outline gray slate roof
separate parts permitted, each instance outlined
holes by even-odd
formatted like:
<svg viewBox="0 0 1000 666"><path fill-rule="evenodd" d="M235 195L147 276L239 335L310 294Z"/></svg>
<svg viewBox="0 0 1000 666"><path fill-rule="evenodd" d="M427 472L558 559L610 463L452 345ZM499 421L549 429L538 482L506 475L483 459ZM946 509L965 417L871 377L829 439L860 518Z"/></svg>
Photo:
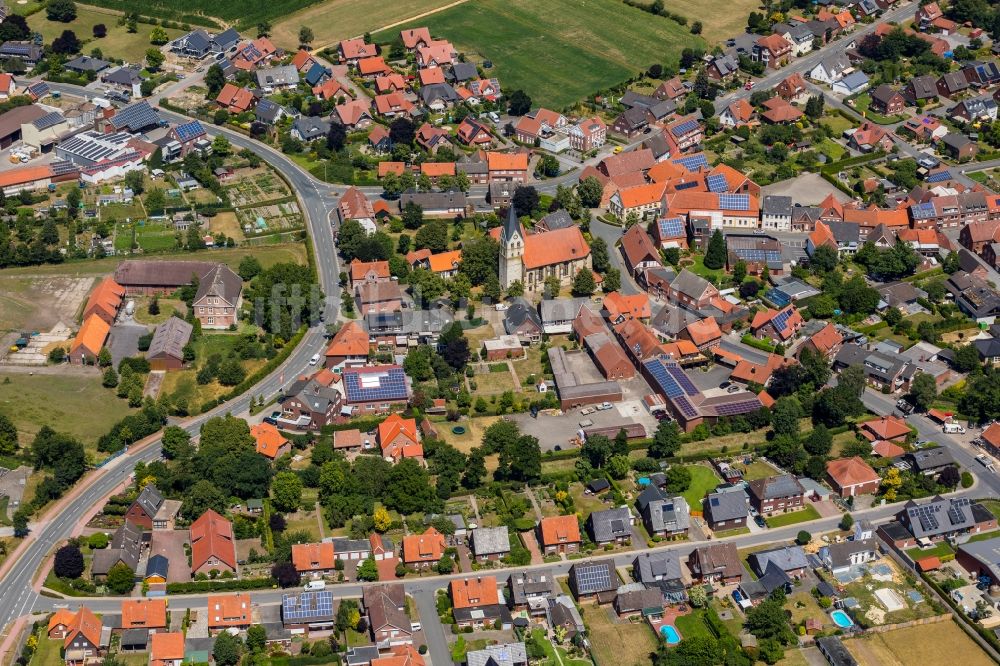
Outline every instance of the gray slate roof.
<svg viewBox="0 0 1000 666"><path fill-rule="evenodd" d="M663 581L682 581L682 575L681 563L677 553L673 551L655 551L639 554L633 563L633 569L639 581L648 585Z"/></svg>
<svg viewBox="0 0 1000 666"><path fill-rule="evenodd" d="M713 521L727 521L742 518L746 518L748 514L744 492L713 492L708 495L705 502L708 511Z"/></svg>
<svg viewBox="0 0 1000 666"><path fill-rule="evenodd" d="M514 666L527 663L526 645L522 642L487 646L482 650L469 651L466 656L466 666Z"/></svg>
<svg viewBox="0 0 1000 666"><path fill-rule="evenodd" d="M191 324L178 317L172 316L155 329L147 354L148 359L160 356L168 356L178 359L183 359L183 347L189 343L193 328Z"/></svg>
<svg viewBox="0 0 1000 666"><path fill-rule="evenodd" d="M793 496L803 494L804 490L800 482L792 474L784 474L761 479L755 480L750 483L750 490L758 499L763 500Z"/></svg>
<svg viewBox="0 0 1000 666"><path fill-rule="evenodd" d="M500 527L490 527L478 528L472 531L472 539L473 551L477 556L493 554L504 554L510 552L510 539L508 529L505 525Z"/></svg>
<svg viewBox="0 0 1000 666"><path fill-rule="evenodd" d="M809 564L805 553L801 547L797 546L786 546L774 549L762 551L751 554L748 560L755 572L762 576L766 570L769 563L773 562L785 571L808 568Z"/></svg>
<svg viewBox="0 0 1000 666"><path fill-rule="evenodd" d="M631 513L627 507L617 507L617 508L593 512L588 519L591 525L591 529L596 543L605 543L618 538L631 536Z"/></svg>

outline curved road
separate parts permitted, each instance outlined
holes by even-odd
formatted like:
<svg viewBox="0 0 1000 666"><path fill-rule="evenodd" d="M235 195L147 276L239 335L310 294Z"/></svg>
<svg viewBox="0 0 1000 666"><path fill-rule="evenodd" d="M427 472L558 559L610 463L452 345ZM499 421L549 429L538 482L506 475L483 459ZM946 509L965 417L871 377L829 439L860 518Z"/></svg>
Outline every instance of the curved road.
<svg viewBox="0 0 1000 666"><path fill-rule="evenodd" d="M91 508L111 493L128 476L138 461L149 462L160 457L160 446L158 442L121 457L109 464L71 504L53 520L36 524L27 540L27 544L0 583L0 627L6 627L9 623L33 609L39 598L31 586L32 579L41 568L52 547L68 537L76 525ZM326 295L325 312L330 321L335 321L340 309L339 266L329 215L334 205L325 198L331 190L321 191L311 177L280 153L239 133L208 125L209 134L223 133L238 149L247 148L259 154L284 176L298 194L304 209L314 252L320 286ZM324 327L318 322L309 322L310 326L301 343L281 366L244 394L207 413L187 420L179 424L195 436L203 423L213 416L247 411L252 397L276 395L300 373L309 369L309 358L324 347ZM69 94L94 96L95 91L71 85L51 83L50 88ZM183 122L186 117L161 109L162 116L176 122Z"/></svg>

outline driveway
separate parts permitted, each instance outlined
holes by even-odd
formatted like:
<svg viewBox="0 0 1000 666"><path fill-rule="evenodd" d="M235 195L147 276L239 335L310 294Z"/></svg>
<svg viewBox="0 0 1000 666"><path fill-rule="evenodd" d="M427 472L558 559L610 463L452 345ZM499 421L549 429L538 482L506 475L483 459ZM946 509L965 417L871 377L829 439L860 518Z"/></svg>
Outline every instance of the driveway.
<svg viewBox="0 0 1000 666"><path fill-rule="evenodd" d="M167 582L187 582L191 581L190 568L183 545L189 541L189 534L187 530L154 530L152 534L149 552L150 557L157 554L165 556L169 563Z"/></svg>
<svg viewBox="0 0 1000 666"><path fill-rule="evenodd" d="M122 359L137 355L139 338L149 332L147 327L133 323L122 323L112 326L107 345L112 357L113 364L116 369Z"/></svg>

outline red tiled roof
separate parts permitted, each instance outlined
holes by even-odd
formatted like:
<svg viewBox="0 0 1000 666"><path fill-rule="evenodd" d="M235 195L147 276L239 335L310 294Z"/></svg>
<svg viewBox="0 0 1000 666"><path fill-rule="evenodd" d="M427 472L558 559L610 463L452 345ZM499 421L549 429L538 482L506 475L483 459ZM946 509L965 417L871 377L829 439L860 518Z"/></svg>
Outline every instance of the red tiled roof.
<svg viewBox="0 0 1000 666"><path fill-rule="evenodd" d="M357 321L349 321L341 328L333 338L324 355L333 357L346 356L367 356L369 349L369 335Z"/></svg>
<svg viewBox="0 0 1000 666"><path fill-rule="evenodd" d="M166 617L166 599L127 599L122 601L121 612L123 629L142 628L154 629L159 628L166 628L167 624Z"/></svg>
<svg viewBox="0 0 1000 666"><path fill-rule="evenodd" d="M324 571L334 569L336 563L335 548L333 542L319 542L321 543L295 544L291 548L292 562L298 573Z"/></svg>
<svg viewBox="0 0 1000 666"><path fill-rule="evenodd" d="M277 457L279 452L282 447L288 444L289 440L283 436L275 426L269 423L262 423L251 426L250 431L256 442L256 451L261 454L273 460Z"/></svg>
<svg viewBox="0 0 1000 666"><path fill-rule="evenodd" d="M885 440L878 440L873 443L873 453L884 458L893 458L904 454L905 450L896 444Z"/></svg>
<svg viewBox="0 0 1000 666"><path fill-rule="evenodd" d="M422 534L405 536L403 540L403 560L408 563L415 562L435 561L439 560L447 546L443 535L434 528L430 527Z"/></svg>
<svg viewBox="0 0 1000 666"><path fill-rule="evenodd" d="M843 337L832 323L828 323L825 327L812 336L810 340L816 349L825 355L837 346L843 342Z"/></svg>
<svg viewBox="0 0 1000 666"><path fill-rule="evenodd" d="M523 261L525 268L532 269L559 264L585 258L590 254L590 249L579 227L575 225L539 234L526 235Z"/></svg>
<svg viewBox="0 0 1000 666"><path fill-rule="evenodd" d="M190 529L192 570L197 570L213 557L224 563L234 570L237 566L234 535L231 523L212 509L209 509L190 525Z"/></svg>
<svg viewBox="0 0 1000 666"><path fill-rule="evenodd" d="M878 473L858 456L854 457L828 461L826 468L827 473L834 482L842 488L868 483L880 480Z"/></svg>
<svg viewBox="0 0 1000 666"><path fill-rule="evenodd" d="M151 635L151 641L150 658L153 663L160 662L182 660L185 655L185 638L183 633L179 632L157 632Z"/></svg>
<svg viewBox="0 0 1000 666"><path fill-rule="evenodd" d="M693 343L700 346L713 340L720 339L723 334L714 317L710 316L703 319L689 324L686 329Z"/></svg>
<svg viewBox="0 0 1000 666"><path fill-rule="evenodd" d="M539 522L543 546L551 546L563 543L573 543L581 541L581 537L578 520L575 514L570 515L546 517Z"/></svg>
<svg viewBox="0 0 1000 666"><path fill-rule="evenodd" d="M450 585L453 608L458 609L495 605L499 604L499 595L497 585L497 579L493 576L482 576L473 578L453 580Z"/></svg>
<svg viewBox="0 0 1000 666"><path fill-rule="evenodd" d="M887 415L862 423L862 434L872 441L880 439L892 441L904 439L911 432L904 420L892 415Z"/></svg>
<svg viewBox="0 0 1000 666"><path fill-rule="evenodd" d="M251 624L252 614L250 594L245 593L236 593L238 594L209 595L207 600L208 618L208 628L234 627L245 626Z"/></svg>

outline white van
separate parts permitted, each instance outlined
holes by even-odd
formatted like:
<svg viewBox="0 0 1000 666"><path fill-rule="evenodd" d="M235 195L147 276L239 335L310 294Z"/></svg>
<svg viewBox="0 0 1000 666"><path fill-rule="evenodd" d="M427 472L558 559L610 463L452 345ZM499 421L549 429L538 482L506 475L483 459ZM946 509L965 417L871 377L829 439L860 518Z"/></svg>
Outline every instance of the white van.
<svg viewBox="0 0 1000 666"><path fill-rule="evenodd" d="M312 356L309 362L309 366L313 366L317 365L321 357L318 353Z"/></svg>
<svg viewBox="0 0 1000 666"><path fill-rule="evenodd" d="M943 432L951 434L966 434L966 429L958 423L946 423L943 427Z"/></svg>
<svg viewBox="0 0 1000 666"><path fill-rule="evenodd" d="M326 581L321 580L308 581L304 587L305 591L315 591L324 590L326 586Z"/></svg>

